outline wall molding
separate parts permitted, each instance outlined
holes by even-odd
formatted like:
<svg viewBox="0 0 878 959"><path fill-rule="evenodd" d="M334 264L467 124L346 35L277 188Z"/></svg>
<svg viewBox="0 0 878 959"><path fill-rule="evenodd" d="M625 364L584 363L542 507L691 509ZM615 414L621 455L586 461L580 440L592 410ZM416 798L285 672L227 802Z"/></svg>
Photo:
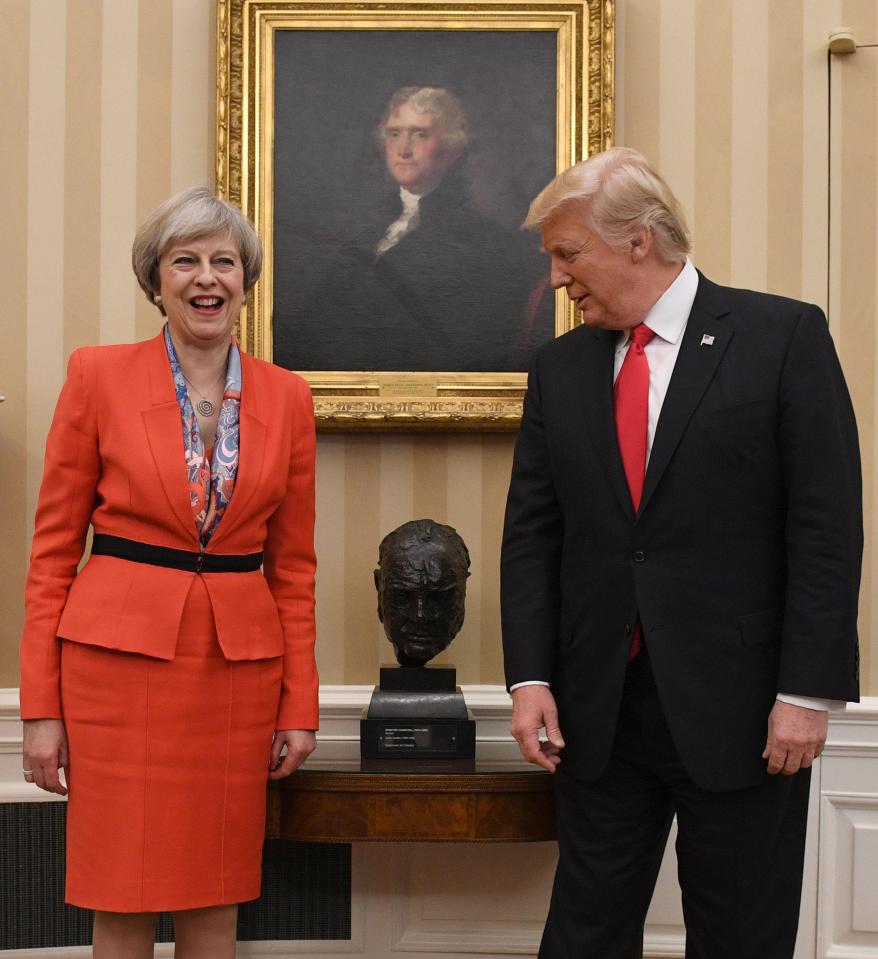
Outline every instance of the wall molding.
<svg viewBox="0 0 878 959"><path fill-rule="evenodd" d="M370 699L373 687L369 685L325 685L320 688L320 728L314 762L348 768L359 763L359 720ZM496 685L471 685L462 687L468 705L477 720L479 759L485 765L504 765L521 762L520 754L509 733L511 698L503 686ZM0 688L0 802L53 801L57 799L22 781L20 763L22 736L17 688ZM845 711L831 714L828 741L822 757L873 759L878 753L878 696L871 696L856 704L850 704Z"/></svg>

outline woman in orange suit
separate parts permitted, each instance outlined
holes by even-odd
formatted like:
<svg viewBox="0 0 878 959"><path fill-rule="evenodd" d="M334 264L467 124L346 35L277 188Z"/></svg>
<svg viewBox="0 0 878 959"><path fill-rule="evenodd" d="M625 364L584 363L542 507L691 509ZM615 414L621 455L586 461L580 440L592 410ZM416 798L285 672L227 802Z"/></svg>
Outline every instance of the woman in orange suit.
<svg viewBox="0 0 878 959"><path fill-rule="evenodd" d="M242 304L261 271L261 249L252 226L236 208L197 187L176 195L154 211L136 234L133 266L142 289L168 320L156 338L132 345L84 348L74 351L48 438L26 594L26 617L21 648L21 712L24 723L24 776L46 790L65 795L58 769L64 767L69 790L66 901L95 910L95 959L152 956L156 912L174 913L177 957L234 957L237 903L259 897L267 779L288 776L313 750L318 719L314 637L314 426L310 392L299 376L241 353L231 335ZM90 556L77 574L89 526L95 531Z"/></svg>

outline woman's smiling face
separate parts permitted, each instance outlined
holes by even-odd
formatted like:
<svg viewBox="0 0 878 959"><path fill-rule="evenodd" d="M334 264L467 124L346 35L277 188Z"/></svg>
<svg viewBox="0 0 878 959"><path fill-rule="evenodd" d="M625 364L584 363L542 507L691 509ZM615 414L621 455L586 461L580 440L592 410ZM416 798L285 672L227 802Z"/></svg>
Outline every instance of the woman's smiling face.
<svg viewBox="0 0 878 959"><path fill-rule="evenodd" d="M162 254L159 264L160 292L172 335L177 343L200 347L228 341L245 298L243 265L240 254L232 240L227 235L211 235L171 244Z"/></svg>

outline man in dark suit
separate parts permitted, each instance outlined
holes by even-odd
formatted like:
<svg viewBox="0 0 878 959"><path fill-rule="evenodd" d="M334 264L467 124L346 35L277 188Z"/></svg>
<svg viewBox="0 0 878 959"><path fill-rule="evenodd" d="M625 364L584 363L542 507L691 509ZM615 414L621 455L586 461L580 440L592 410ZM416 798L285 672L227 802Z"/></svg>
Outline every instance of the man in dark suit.
<svg viewBox="0 0 878 959"><path fill-rule="evenodd" d="M677 850L689 959L789 959L793 953L798 919L810 769L826 738L828 708L858 697L856 620L862 546L861 479L854 414L824 316L817 307L775 296L717 286L694 269L681 210L668 187L637 152L617 147L563 172L534 200L526 225L541 228L555 287L564 289L582 312L582 325L538 350L532 366L508 498L502 560L503 633L507 679L513 698L512 730L525 758L556 772L559 867L540 954L545 959L632 959L640 954L644 921L673 815L678 821Z"/></svg>

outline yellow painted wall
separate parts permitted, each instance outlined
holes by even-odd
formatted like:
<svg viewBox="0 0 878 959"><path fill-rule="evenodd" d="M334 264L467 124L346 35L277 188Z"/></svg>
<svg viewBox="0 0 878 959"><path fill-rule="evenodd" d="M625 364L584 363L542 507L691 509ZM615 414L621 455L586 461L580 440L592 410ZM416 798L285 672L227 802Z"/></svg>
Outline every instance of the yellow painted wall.
<svg viewBox="0 0 878 959"><path fill-rule="evenodd" d="M70 350L81 344L142 339L158 330L158 316L137 290L128 262L132 234L144 214L173 191L194 183L213 183L214 0L3 0L0 57L4 94L0 101L0 175L6 205L0 248L3 271L0 432L0 687L17 685L16 648L22 613L21 596L45 435ZM833 62L833 128L830 175L826 39L841 22L854 28L859 43L878 43L878 7L870 0L617 0L617 141L641 149L656 162L684 203L694 228L696 262L713 280L805 298L829 309L832 328L854 393L863 444L868 536L875 532L876 319L878 136L878 57L872 49ZM321 435L318 452L319 662L324 683L370 683L391 652L376 621L372 572L381 535L405 520L429 516L459 528L474 558L466 622L450 653L463 683L501 683L497 576L499 540L513 438L507 435ZM878 694L878 641L872 638L872 594L877 558L869 548L864 573L861 625L864 690Z"/></svg>

